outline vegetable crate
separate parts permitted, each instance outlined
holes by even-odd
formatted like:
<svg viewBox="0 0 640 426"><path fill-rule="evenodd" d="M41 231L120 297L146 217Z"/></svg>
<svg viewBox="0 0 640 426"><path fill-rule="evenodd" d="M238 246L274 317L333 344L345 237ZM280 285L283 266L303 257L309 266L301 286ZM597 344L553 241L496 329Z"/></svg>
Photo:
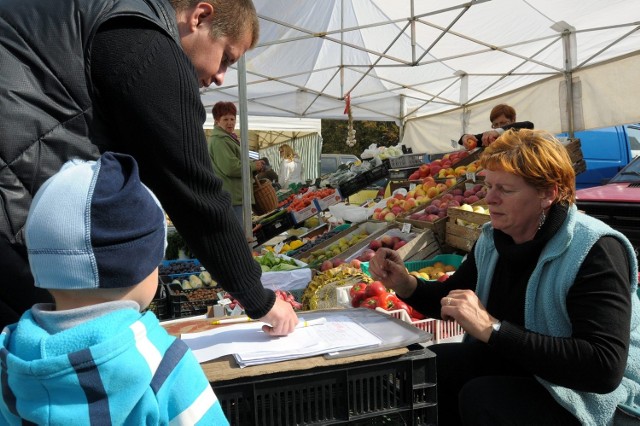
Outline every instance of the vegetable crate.
<svg viewBox="0 0 640 426"><path fill-rule="evenodd" d="M169 299L168 292L164 284L159 280L158 287L155 295L153 299L149 305L148 310L153 312L159 320L169 319L173 317L170 312Z"/></svg>
<svg viewBox="0 0 640 426"><path fill-rule="evenodd" d="M485 223L490 221L490 217L488 214L466 211L459 208L449 208L447 211L448 220L446 223L446 228L445 241L447 245L469 252L480 235L481 231L481 226Z"/></svg>
<svg viewBox="0 0 640 426"><path fill-rule="evenodd" d="M389 167L390 169L394 169L412 167L417 167L424 163L423 158L424 160L425 153L418 153L416 154L406 154L398 157L390 158L384 162L388 161Z"/></svg>
<svg viewBox="0 0 640 426"><path fill-rule="evenodd" d="M254 236L256 239L258 244L262 244L267 241L293 227L294 223L291 214L283 210L272 216L275 218L272 220L267 220L263 223L257 225L254 231Z"/></svg>
<svg viewBox="0 0 640 426"><path fill-rule="evenodd" d="M338 190L343 197L347 197L358 192L367 186L368 182L366 175L363 173L357 175L353 178L338 185Z"/></svg>
<svg viewBox="0 0 640 426"><path fill-rule="evenodd" d="M308 370L292 372L288 371L210 383L231 425L279 426L300 425L325 425L329 424L352 425L437 425L436 369L436 355L427 349L420 348L394 358L386 358L315 368Z"/></svg>
<svg viewBox="0 0 640 426"><path fill-rule="evenodd" d="M378 308L375 309L411 324L416 327L424 331L431 333L433 337L431 341L426 343L429 344L427 345L450 342L457 342L461 341L464 334L464 331L460 325L455 321L446 321L430 318L420 320L412 321L407 312L403 309L388 311Z"/></svg>
<svg viewBox="0 0 640 426"><path fill-rule="evenodd" d="M205 314L209 306L216 304L218 299L217 294L217 288L212 287L183 290L181 286L177 284L167 284L169 298L169 302L171 314L174 318L179 318Z"/></svg>

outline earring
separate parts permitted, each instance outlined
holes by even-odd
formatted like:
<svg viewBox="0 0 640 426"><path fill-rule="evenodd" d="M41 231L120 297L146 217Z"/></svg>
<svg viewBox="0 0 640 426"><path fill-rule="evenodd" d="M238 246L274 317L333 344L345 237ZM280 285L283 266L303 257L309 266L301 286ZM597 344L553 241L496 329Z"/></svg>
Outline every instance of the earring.
<svg viewBox="0 0 640 426"><path fill-rule="evenodd" d="M546 220L546 216L543 209L540 215L539 219L539 223L538 230L543 226Z"/></svg>

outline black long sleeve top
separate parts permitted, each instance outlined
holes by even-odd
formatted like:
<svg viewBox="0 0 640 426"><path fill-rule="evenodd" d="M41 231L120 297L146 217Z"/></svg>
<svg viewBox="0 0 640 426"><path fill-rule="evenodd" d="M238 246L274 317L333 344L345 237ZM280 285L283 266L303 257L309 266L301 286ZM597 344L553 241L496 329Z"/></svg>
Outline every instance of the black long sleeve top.
<svg viewBox="0 0 640 426"><path fill-rule="evenodd" d="M519 129L523 128L528 129L532 129L534 128L534 124L532 122L528 121L525 121L521 122L517 122L504 126L500 127L504 130L515 129ZM474 135L480 144L480 142L482 138L482 133ZM458 143L459 145L463 145L463 140L464 135L463 135L459 138Z"/></svg>
<svg viewBox="0 0 640 426"><path fill-rule="evenodd" d="M91 54L91 74L94 85L96 112L107 126L95 140L102 151L109 150L131 154L138 161L142 181L154 192L191 249L219 284L241 302L250 316L256 318L264 316L276 302L274 292L263 288L260 281L261 269L253 259L241 227L231 212L230 195L222 189L222 181L214 175L207 149L207 144L203 128L206 114L199 95L199 85L194 67L182 49L164 33L141 19L133 18L120 18L109 21L101 26L94 39Z"/></svg>
<svg viewBox="0 0 640 426"><path fill-rule="evenodd" d="M546 222L532 241L516 245L509 236L494 229L494 235L499 256L492 282L487 309L490 314L503 322L500 331L492 334L489 343L508 359L521 366L523 370L556 384L577 390L601 393L609 392L616 388L622 378L627 361L630 333L631 299L627 253L619 241L612 237L602 237L589 251L567 296L566 305L573 329L571 338L560 338L543 335L527 330L524 326L524 309L525 293L529 278L547 241L551 238L566 217L567 209L555 204ZM475 289L477 278L477 267L472 249L458 270L445 282L420 282L415 292L404 301L429 317L440 318L441 300L452 289Z"/></svg>

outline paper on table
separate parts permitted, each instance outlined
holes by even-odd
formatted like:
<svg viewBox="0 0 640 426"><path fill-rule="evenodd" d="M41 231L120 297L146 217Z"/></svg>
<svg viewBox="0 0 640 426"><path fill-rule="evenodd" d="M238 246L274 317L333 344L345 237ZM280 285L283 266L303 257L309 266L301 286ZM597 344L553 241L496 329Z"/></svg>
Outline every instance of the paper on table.
<svg viewBox="0 0 640 426"><path fill-rule="evenodd" d="M191 349L199 362L203 362L227 355L234 355L240 366L260 364L300 358L344 350L381 345L380 339L368 331L348 316L332 316L323 324L310 327L298 328L292 333L287 336L273 338L261 330L262 322L255 322L243 324L237 324L196 333L183 334L181 338Z"/></svg>

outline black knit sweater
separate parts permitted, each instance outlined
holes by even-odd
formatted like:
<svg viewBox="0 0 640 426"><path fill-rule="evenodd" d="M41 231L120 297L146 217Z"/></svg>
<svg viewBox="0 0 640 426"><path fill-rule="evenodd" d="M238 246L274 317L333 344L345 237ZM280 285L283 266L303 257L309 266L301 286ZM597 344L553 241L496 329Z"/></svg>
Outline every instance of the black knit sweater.
<svg viewBox="0 0 640 426"><path fill-rule="evenodd" d="M534 333L524 328L524 309L525 293L529 278L544 246L562 224L567 215L566 207L554 205L547 220L533 240L522 244L515 244L509 236L494 229L494 237L499 257L493 276L487 309L490 314L503 322L499 333L493 333L489 342L509 362L516 363L525 371L559 385L577 390L601 393L610 392L618 385L624 372L628 352L630 332L631 299L627 253L618 240L611 237L601 238L588 253L567 296L566 305L573 329L571 338L557 338ZM475 289L477 271L473 248L458 270L445 282L421 282L412 296L405 301L429 317L440 318L440 300L452 289Z"/></svg>
<svg viewBox="0 0 640 426"><path fill-rule="evenodd" d="M250 316L256 318L264 316L275 303L275 294L270 290L265 290L260 282L261 269L253 259L243 232L231 210L229 193L223 191L221 180L214 175L207 149L203 126L206 116L199 94L198 80L193 65L179 46L159 30L137 18L119 18L102 25L94 40L91 52L91 74L95 88L96 111L107 124L106 129L95 130L108 136L94 139L102 151L109 150L131 154L138 161L142 180L157 196L179 232L192 250L218 283L241 302Z"/></svg>

